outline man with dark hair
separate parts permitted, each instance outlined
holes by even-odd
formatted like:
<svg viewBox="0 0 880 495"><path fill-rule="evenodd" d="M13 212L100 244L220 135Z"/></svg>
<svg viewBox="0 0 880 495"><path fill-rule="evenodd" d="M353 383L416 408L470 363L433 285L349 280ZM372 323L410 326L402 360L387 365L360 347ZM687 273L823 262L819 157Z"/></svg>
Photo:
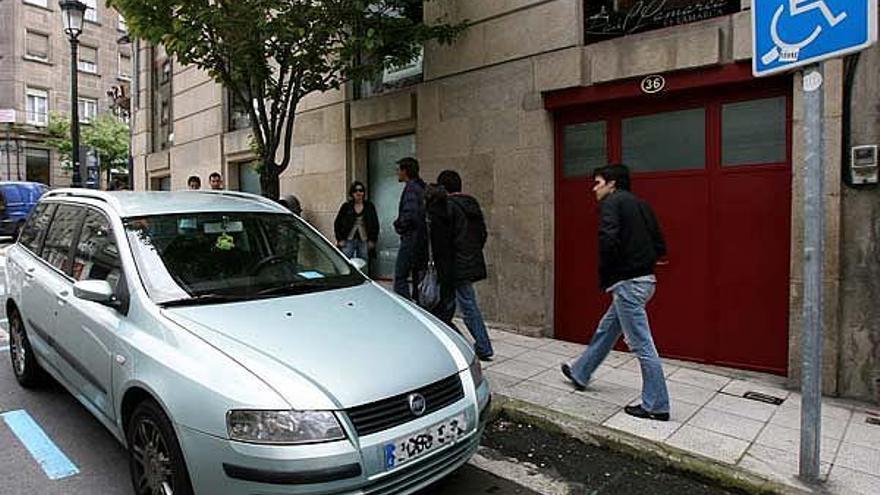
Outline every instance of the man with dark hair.
<svg viewBox="0 0 880 495"><path fill-rule="evenodd" d="M492 360L493 350L472 284L488 277L483 251L487 237L487 231L483 214L478 202L474 197L462 193L462 181L460 175L452 170L443 170L436 181L442 194L431 194L438 198L427 205L431 222L431 241L441 283L441 301L435 313L442 320L451 325L456 306L461 311L465 324L475 341L475 352L480 360ZM435 232L435 225L444 231Z"/></svg>
<svg viewBox="0 0 880 495"><path fill-rule="evenodd" d="M394 222L394 228L400 237L400 244L395 265L394 284L394 290L397 294L412 300L417 300L416 296L418 284L427 265L427 234L425 224L425 212L423 200L426 183L419 177L419 165L417 159L410 157L404 157L397 162L399 182L405 182L405 187L401 194L398 217Z"/></svg>
<svg viewBox="0 0 880 495"><path fill-rule="evenodd" d="M189 190L197 190L201 189L201 181L199 177L195 175L191 176L187 179L187 186Z"/></svg>
<svg viewBox="0 0 880 495"><path fill-rule="evenodd" d="M221 174L218 172L214 172L209 175L209 185L212 190L223 190L223 180Z"/></svg>
<svg viewBox="0 0 880 495"><path fill-rule="evenodd" d="M666 246L654 213L649 205L629 191L629 170L623 165L612 165L595 170L593 191L598 199L600 208L599 245L599 272L601 289L612 294L612 304L600 321L587 350L571 364L561 364L562 372L579 391L585 389L593 373L606 357L622 333L629 347L639 360L643 382L641 404L626 406L624 412L635 417L668 421L670 407L668 393L660 359L654 344L645 306L654 294L656 282L653 270L658 259L666 255Z"/></svg>
<svg viewBox="0 0 880 495"><path fill-rule="evenodd" d="M280 201L278 202L296 215L301 216L302 212L302 208L301 204L299 200L294 194L289 194L278 200Z"/></svg>

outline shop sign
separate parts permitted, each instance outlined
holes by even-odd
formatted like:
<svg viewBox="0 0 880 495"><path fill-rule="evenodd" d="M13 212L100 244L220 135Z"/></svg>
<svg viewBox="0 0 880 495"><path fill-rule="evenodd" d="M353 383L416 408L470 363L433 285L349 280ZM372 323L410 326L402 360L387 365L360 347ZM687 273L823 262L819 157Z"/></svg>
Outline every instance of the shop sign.
<svg viewBox="0 0 880 495"><path fill-rule="evenodd" d="M694 22L735 13L741 11L741 0L603 0L597 1L587 0L585 4L585 32L586 42L590 43L651 30Z"/></svg>

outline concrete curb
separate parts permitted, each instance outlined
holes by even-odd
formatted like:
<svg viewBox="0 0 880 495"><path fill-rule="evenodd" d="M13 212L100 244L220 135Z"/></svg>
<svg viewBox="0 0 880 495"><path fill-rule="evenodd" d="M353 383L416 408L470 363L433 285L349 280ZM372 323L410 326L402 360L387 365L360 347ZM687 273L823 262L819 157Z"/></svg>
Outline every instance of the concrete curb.
<svg viewBox="0 0 880 495"><path fill-rule="evenodd" d="M633 456L652 463L670 467L705 479L724 487L742 490L750 493L764 494L801 495L815 493L807 489L801 489L764 478L738 467L722 463L712 459L610 428L498 393L493 393L492 417L502 415L513 420L525 421L545 430L563 434L587 443L604 447L610 450Z"/></svg>

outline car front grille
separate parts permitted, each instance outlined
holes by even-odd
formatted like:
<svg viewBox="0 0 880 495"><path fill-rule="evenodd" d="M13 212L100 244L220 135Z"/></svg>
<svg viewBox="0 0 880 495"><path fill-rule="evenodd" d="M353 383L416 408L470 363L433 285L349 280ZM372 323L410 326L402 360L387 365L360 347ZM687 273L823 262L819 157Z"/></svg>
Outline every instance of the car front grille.
<svg viewBox="0 0 880 495"><path fill-rule="evenodd" d="M420 393L426 400L426 409L423 415L432 413L458 401L464 397L463 387L459 375L455 374L449 377L412 391L382 400L348 409L347 413L358 435L364 436L403 424L419 417L410 410L408 398L411 393Z"/></svg>

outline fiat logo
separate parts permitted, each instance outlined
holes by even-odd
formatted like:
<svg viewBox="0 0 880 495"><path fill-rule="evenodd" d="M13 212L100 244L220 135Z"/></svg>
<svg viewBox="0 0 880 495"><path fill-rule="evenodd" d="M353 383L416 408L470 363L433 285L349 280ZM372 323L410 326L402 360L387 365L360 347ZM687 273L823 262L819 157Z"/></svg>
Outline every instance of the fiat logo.
<svg viewBox="0 0 880 495"><path fill-rule="evenodd" d="M415 416L420 416L424 414L426 410L427 405L426 400L421 394L417 393L413 393L408 396L408 404L411 411Z"/></svg>

